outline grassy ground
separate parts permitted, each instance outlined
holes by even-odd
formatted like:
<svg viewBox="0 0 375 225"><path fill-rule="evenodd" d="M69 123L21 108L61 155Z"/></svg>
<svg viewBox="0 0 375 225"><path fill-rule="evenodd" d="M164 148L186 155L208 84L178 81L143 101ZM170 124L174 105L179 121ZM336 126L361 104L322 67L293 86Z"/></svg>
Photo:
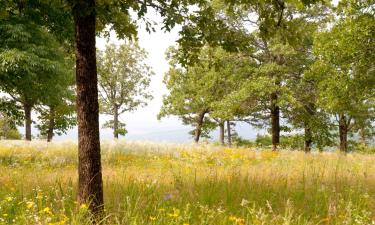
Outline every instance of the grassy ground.
<svg viewBox="0 0 375 225"><path fill-rule="evenodd" d="M301 152L283 151L279 152L261 151L246 149L233 149L210 146L153 144L142 143L108 142L103 144L103 169L106 213L105 224L198 224L354 224L374 224L375 201L375 156L369 155L350 154L346 156L334 153L323 153L306 155ZM87 224L87 209L86 205L78 206L75 200L77 173L77 148L75 144L66 142L62 143L47 144L42 142L0 142L0 224Z"/></svg>

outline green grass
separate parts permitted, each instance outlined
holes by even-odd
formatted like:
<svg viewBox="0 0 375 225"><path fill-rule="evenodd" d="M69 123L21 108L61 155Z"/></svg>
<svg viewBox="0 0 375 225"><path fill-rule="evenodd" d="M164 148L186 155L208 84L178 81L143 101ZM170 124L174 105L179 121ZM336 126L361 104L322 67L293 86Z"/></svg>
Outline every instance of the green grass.
<svg viewBox="0 0 375 225"><path fill-rule="evenodd" d="M102 155L106 216L103 224L211 224L215 225L230 224L374 224L375 176L375 155L321 153L306 155L301 152L282 151L277 153L268 151L257 151L249 149L232 149L206 145L175 145L129 142L105 142L102 147ZM80 206L75 202L77 175L77 147L74 143L58 142L51 144L40 142L4 142L0 142L0 224L87 224L89 220L86 205Z"/></svg>

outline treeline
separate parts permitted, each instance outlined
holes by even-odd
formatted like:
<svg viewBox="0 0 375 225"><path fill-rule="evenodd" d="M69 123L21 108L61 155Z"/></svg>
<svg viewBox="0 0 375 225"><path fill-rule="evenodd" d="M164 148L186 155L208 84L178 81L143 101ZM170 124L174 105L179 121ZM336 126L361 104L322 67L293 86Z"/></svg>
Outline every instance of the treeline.
<svg viewBox="0 0 375 225"><path fill-rule="evenodd" d="M328 146L338 146L343 153L349 150L348 137L356 135L364 146L374 137L375 75L375 17L374 4L369 1L340 1L338 6L333 6L328 3L317 3L307 8L297 4L287 4L282 1L266 1L250 6L242 0L240 4L216 4L205 14L200 15L181 31L183 38L166 53L171 66L164 81L171 94L166 95L159 116L175 115L181 118L184 123L195 127L192 133L196 142L203 136L207 136L213 129L220 128L219 141L224 144L224 125L239 121L248 123L256 127L268 129L271 136L273 149L276 150L281 143L281 133L303 133L304 149L308 152L314 147L321 149ZM220 32L215 28L214 23L220 24ZM266 18L258 18L265 14ZM275 13L270 12L275 8Z"/></svg>
<svg viewBox="0 0 375 225"><path fill-rule="evenodd" d="M17 131L17 126L24 125L25 131L24 140L32 140L32 123L39 131L38 139L45 139L50 142L54 135L60 135L76 125L75 103L76 99L75 86L73 45L58 40L59 36L50 32L47 28L21 17L8 15L10 16L0 22L0 88L2 95L0 102L0 124L3 130L0 134L1 139L21 139L21 134ZM150 68L143 62L146 56L146 52L138 46L137 42L127 42L120 46L108 45L104 51L97 51L99 78L99 88L101 112L115 117L103 125L114 130L114 138L126 134L125 124L119 120L119 116L126 111L131 111L146 104L146 100L152 98L147 90L152 72Z"/></svg>

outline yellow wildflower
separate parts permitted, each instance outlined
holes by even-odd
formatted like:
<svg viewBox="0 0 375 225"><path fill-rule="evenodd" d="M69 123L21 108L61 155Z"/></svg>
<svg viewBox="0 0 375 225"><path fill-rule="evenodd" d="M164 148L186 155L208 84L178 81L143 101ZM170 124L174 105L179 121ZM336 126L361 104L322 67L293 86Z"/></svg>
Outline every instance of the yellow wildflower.
<svg viewBox="0 0 375 225"><path fill-rule="evenodd" d="M9 215L7 214L3 214L3 217L7 217Z"/></svg>
<svg viewBox="0 0 375 225"><path fill-rule="evenodd" d="M178 214L176 213L168 213L169 218L170 217L174 217L174 218L178 217Z"/></svg>
<svg viewBox="0 0 375 225"><path fill-rule="evenodd" d="M51 209L49 207L45 207L44 209L39 212L43 213L52 215Z"/></svg>
<svg viewBox="0 0 375 225"><path fill-rule="evenodd" d="M10 202L10 200L11 202L13 198L11 197L6 197L6 201Z"/></svg>
<svg viewBox="0 0 375 225"><path fill-rule="evenodd" d="M27 202L26 205L27 208L29 209L33 207L34 206L34 202Z"/></svg>
<svg viewBox="0 0 375 225"><path fill-rule="evenodd" d="M229 221L236 221L237 219L238 218L234 216L230 216L229 219Z"/></svg>
<svg viewBox="0 0 375 225"><path fill-rule="evenodd" d="M88 209L88 205L84 203L82 205L81 203L80 209L84 210Z"/></svg>
<svg viewBox="0 0 375 225"><path fill-rule="evenodd" d="M150 216L149 218L151 221L155 221L156 219L156 217Z"/></svg>

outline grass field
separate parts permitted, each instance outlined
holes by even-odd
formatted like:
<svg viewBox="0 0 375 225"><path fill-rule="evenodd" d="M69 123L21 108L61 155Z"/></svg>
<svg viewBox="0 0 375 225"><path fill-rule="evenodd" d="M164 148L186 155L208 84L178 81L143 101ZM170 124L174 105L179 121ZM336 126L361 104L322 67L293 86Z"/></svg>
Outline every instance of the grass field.
<svg viewBox="0 0 375 225"><path fill-rule="evenodd" d="M342 224L375 224L375 156L371 155L326 153L313 153L307 156L302 152L281 151L277 152L242 149L224 148L206 145L181 145L128 142L104 142L102 148L103 171L106 215L103 224L199 224ZM42 142L0 142L0 224L88 224L87 205L78 206L75 200L77 173L77 145L69 142L58 142L50 144Z"/></svg>

